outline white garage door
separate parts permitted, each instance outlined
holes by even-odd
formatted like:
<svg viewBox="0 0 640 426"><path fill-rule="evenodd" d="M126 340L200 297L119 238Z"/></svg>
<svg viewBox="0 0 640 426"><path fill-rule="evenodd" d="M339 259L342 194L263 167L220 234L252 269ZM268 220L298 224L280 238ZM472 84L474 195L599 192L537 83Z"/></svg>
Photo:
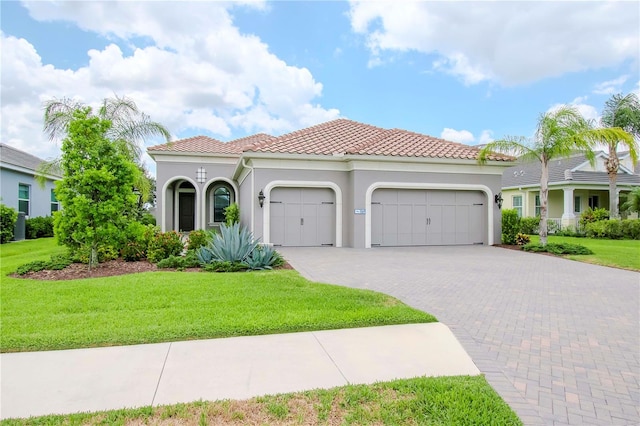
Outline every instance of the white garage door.
<svg viewBox="0 0 640 426"><path fill-rule="evenodd" d="M335 195L334 191L328 188L274 188L270 194L270 239L273 244L279 246L333 246L335 242L335 220L336 214Z"/></svg>
<svg viewBox="0 0 640 426"><path fill-rule="evenodd" d="M379 189L373 192L371 209L372 219L372 246L401 246L446 245L486 244L486 197L483 192L475 191L415 190L411 189Z"/></svg>

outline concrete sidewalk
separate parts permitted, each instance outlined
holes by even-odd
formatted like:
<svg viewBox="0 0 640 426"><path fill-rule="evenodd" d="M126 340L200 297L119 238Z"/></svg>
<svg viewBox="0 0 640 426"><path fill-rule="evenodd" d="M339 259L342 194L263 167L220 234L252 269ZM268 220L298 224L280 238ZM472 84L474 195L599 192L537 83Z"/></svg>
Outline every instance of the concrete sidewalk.
<svg viewBox="0 0 640 426"><path fill-rule="evenodd" d="M299 391L422 376L477 375L481 373L446 325L439 323L431 323L336 330L234 338L45 352L11 353L0 355L1 406L0 419L104 410L205 400L242 399L269 394Z"/></svg>

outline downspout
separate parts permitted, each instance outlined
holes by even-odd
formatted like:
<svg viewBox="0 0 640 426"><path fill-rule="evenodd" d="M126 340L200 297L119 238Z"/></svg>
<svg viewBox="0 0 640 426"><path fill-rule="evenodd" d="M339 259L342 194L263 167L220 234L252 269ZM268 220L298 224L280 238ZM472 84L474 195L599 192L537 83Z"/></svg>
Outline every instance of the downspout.
<svg viewBox="0 0 640 426"><path fill-rule="evenodd" d="M254 167L248 165L245 158L242 158L242 166L251 170L251 212L250 229L252 234L254 234L255 211L255 186Z"/></svg>

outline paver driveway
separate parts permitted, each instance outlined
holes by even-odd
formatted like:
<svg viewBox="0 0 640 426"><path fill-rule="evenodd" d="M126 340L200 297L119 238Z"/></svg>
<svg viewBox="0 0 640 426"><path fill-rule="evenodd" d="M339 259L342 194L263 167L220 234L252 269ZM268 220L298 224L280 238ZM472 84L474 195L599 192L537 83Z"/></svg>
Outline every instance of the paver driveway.
<svg viewBox="0 0 640 426"><path fill-rule="evenodd" d="M371 249L283 248L281 252L299 272L312 280L380 291L394 296L410 305L436 315L440 321L449 326L492 385L515 410L526 424L563 425L635 425L640 423L640 273L591 265L543 255L520 252L493 247L463 246L455 247L380 248Z"/></svg>

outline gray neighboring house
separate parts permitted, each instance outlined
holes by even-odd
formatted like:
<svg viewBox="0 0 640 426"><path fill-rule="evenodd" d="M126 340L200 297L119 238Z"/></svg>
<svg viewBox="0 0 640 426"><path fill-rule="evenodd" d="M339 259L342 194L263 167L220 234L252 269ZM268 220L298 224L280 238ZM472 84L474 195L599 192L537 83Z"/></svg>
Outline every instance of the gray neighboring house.
<svg viewBox="0 0 640 426"><path fill-rule="evenodd" d="M608 154L604 152L598 152L593 167L583 153L577 153L567 158L554 159L549 165L549 180L548 219L560 227L577 227L580 215L588 208L609 208L609 180L605 165ZM503 208L516 209L521 217L534 217L540 215L540 188L541 166L539 161L518 164L505 170L502 181L504 204ZM639 166L633 163L628 152L622 152L618 154L620 165L617 177L617 189L619 194L624 194L640 186Z"/></svg>
<svg viewBox="0 0 640 426"><path fill-rule="evenodd" d="M46 181L43 188L35 179L38 168L44 160L30 154L7 145L0 143L0 195L2 203L23 213L28 217L51 216L53 212L58 210L60 206L55 196L54 190L55 186L54 182L63 178L56 170L53 174L46 175Z"/></svg>
<svg viewBox="0 0 640 426"><path fill-rule="evenodd" d="M385 129L345 119L338 119L277 137L259 134L225 143L205 136L194 137L148 148L148 152L157 164L157 222L163 230L187 231L216 228L224 221L224 208L234 201L239 205L242 223L264 242L278 246L325 246L367 248L381 246L481 244L490 245L500 241L501 215L494 196L500 192L503 169L511 165L514 158L499 154L492 155L484 165L477 164L478 148L400 129Z"/></svg>

